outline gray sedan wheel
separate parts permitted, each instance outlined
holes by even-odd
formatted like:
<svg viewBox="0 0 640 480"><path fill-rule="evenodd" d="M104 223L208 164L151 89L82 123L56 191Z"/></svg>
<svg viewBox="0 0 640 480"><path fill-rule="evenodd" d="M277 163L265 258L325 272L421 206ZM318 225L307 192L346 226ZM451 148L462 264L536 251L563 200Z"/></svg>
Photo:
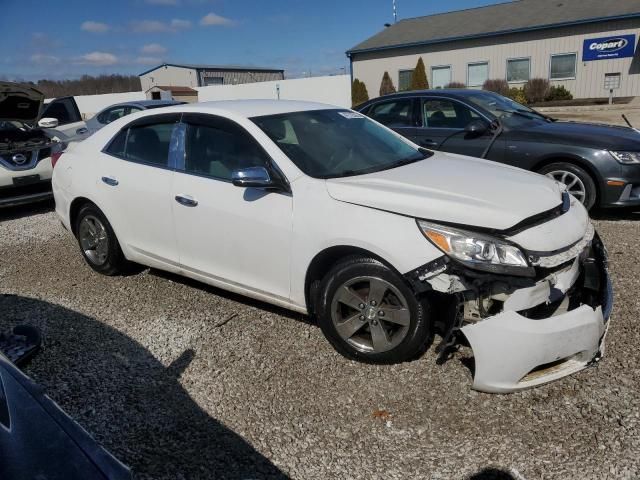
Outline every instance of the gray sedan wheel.
<svg viewBox="0 0 640 480"><path fill-rule="evenodd" d="M558 162L545 166L538 172L567 186L567 191L583 204L587 210L591 209L596 202L597 191L595 183L591 176L582 168L572 163L564 162Z"/></svg>

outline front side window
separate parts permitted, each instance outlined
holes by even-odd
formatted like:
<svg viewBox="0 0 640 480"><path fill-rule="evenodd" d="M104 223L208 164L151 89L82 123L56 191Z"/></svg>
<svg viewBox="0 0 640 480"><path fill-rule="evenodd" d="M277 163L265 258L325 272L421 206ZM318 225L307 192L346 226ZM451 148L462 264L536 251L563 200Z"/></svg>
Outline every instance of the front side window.
<svg viewBox="0 0 640 480"><path fill-rule="evenodd" d="M399 99L391 101L384 102L374 105L368 113L368 116L385 125L391 127L409 127L413 126L413 103L411 99Z"/></svg>
<svg viewBox="0 0 640 480"><path fill-rule="evenodd" d="M235 170L258 166L268 167L269 162L267 156L250 135L240 127L230 122L219 120L204 124L188 123L185 141L185 172L198 175L202 175L225 180L232 180L232 174Z"/></svg>
<svg viewBox="0 0 640 480"><path fill-rule="evenodd" d="M419 161L431 156L430 152L416 148L389 130L375 123L363 115L347 110L315 110L256 117L251 119L291 160L304 173L315 178L332 178L359 175L398 167L405 164Z"/></svg>
<svg viewBox="0 0 640 480"><path fill-rule="evenodd" d="M399 80L398 84L399 86L398 91L406 91L411 88L412 78L414 70L413 69L409 70L399 70Z"/></svg>
<svg viewBox="0 0 640 480"><path fill-rule="evenodd" d="M423 103L423 125L427 128L438 128L463 129L473 120L480 117L468 107L458 102L444 99L426 99Z"/></svg>
<svg viewBox="0 0 640 480"><path fill-rule="evenodd" d="M175 125L175 121L171 123L166 123L150 124L130 127L119 132L109 145L105 151L109 154L129 161L161 167L168 167L169 148L172 134Z"/></svg>
<svg viewBox="0 0 640 480"><path fill-rule="evenodd" d="M507 82L527 82L530 78L530 58L522 58L518 59L511 59L507 60Z"/></svg>
<svg viewBox="0 0 640 480"><path fill-rule="evenodd" d="M489 66L488 62L479 62L479 63L468 64L467 87L479 87L483 86L486 81L489 77Z"/></svg>
<svg viewBox="0 0 640 480"><path fill-rule="evenodd" d="M576 75L576 69L577 57L575 53L568 54L552 55L550 65L550 79L554 80L567 79L573 79Z"/></svg>

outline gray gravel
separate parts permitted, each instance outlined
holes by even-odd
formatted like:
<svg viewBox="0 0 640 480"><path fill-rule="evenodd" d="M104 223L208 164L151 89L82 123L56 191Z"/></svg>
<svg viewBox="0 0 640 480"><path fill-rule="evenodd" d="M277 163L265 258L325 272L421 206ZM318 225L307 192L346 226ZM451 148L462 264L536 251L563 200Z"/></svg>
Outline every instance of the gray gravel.
<svg viewBox="0 0 640 480"><path fill-rule="evenodd" d="M616 303L608 340L607 356L597 367L541 388L502 397L470 391L471 376L459 358L437 367L433 348L418 361L396 366L368 366L348 361L336 354L313 323L303 316L149 269L129 277L107 278L94 273L84 263L73 240L47 208L27 208L0 214L0 330L25 321L42 328L48 346L29 365L26 372L47 389L49 395L119 458L133 468L138 478L189 478L404 479L408 478L629 479L640 477L640 335L638 330L640 269L638 246L640 223L621 215L597 220L597 226L610 251Z"/></svg>

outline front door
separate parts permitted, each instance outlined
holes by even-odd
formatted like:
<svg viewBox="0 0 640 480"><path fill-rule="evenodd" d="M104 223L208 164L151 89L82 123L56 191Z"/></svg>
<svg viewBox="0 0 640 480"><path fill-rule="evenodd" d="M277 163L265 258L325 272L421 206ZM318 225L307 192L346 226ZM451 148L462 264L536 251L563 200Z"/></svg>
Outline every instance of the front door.
<svg viewBox="0 0 640 480"><path fill-rule="evenodd" d="M188 113L183 115L183 122L186 126L184 166L175 175L173 193L176 231L179 245L181 266L193 274L218 283L276 295L285 301L289 299L289 272L292 220L292 198L290 194L234 186L231 181L233 171L253 166L271 167L271 160L250 134L241 126L229 120L211 115Z"/></svg>
<svg viewBox="0 0 640 480"><path fill-rule="evenodd" d="M422 127L416 129L414 141L421 146L432 149L475 157L480 157L491 142L493 134L489 128L483 136L470 135L464 130L470 122L479 120L489 124L487 120L471 108L459 101L442 97L424 97L421 103L421 113ZM502 141L494 143L489 153L488 158L499 161L502 159Z"/></svg>

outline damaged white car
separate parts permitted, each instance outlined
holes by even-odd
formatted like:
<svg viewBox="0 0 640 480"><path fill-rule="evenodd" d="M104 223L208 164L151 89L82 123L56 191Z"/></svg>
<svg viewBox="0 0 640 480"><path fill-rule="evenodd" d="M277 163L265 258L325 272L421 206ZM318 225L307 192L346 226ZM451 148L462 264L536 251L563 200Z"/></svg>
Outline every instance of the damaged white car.
<svg viewBox="0 0 640 480"><path fill-rule="evenodd" d="M457 343L471 347L475 359L474 388L490 392L510 392L552 381L582 369L600 359L613 301L604 248L581 204L553 180L530 172L477 159L425 150L357 112L321 104L281 101L240 101L178 106L135 114L113 122L60 158L52 177L57 211L65 226L73 233L89 266L109 276L124 271L130 261L170 271L297 311L313 314L330 343L347 358L374 363L395 363L414 359L430 346L435 332L443 336L438 349L443 360Z"/></svg>

